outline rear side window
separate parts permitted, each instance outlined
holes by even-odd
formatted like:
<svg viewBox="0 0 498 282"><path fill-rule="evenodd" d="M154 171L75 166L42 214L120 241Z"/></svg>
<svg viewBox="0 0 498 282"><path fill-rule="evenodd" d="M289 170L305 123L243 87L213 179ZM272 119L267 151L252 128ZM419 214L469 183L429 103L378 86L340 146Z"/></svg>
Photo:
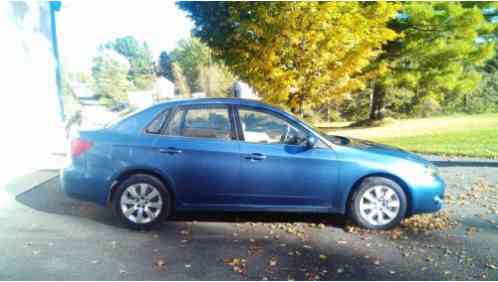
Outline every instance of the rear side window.
<svg viewBox="0 0 498 282"><path fill-rule="evenodd" d="M164 124L165 123L169 113L169 110L166 110L156 117L148 126L145 131L150 134L159 134Z"/></svg>
<svg viewBox="0 0 498 282"><path fill-rule="evenodd" d="M217 106L215 107L200 107L179 109L171 119L165 134L171 136L176 136L200 138L206 138L227 140L231 139L231 127L230 118L228 107L222 106Z"/></svg>

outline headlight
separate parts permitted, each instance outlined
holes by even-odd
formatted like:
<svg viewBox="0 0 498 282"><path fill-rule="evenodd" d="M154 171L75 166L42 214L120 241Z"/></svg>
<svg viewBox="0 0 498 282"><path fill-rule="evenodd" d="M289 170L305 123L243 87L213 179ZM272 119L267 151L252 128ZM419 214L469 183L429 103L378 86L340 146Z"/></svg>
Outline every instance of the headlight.
<svg viewBox="0 0 498 282"><path fill-rule="evenodd" d="M434 177L438 175L438 171L437 167L432 164L430 164L426 166L425 167L424 171L426 175L429 175Z"/></svg>

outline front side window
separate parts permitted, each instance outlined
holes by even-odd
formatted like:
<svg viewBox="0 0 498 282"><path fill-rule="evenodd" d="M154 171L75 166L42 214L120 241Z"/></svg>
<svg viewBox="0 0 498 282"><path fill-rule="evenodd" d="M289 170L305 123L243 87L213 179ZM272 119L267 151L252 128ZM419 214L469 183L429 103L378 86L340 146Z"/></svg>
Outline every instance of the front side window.
<svg viewBox="0 0 498 282"><path fill-rule="evenodd" d="M228 107L196 107L194 108L180 108L171 119L168 126L165 134L169 136L176 136L202 138L207 138L228 140L231 139L231 130Z"/></svg>
<svg viewBox="0 0 498 282"><path fill-rule="evenodd" d="M245 141L252 143L277 144L300 145L305 144L307 137L306 131L292 124L284 118L266 112L249 109L239 109L239 117Z"/></svg>

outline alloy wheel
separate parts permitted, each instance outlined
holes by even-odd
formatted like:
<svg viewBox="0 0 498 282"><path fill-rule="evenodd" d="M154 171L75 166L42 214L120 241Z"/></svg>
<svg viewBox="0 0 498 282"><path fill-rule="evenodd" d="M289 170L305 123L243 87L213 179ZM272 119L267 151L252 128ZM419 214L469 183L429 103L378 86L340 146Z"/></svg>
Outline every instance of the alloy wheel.
<svg viewBox="0 0 498 282"><path fill-rule="evenodd" d="M400 211L400 200L396 192L391 187L384 185L376 185L366 190L361 196L359 205L360 213L364 220L370 224L376 226L384 225L393 221L398 215Z"/></svg>
<svg viewBox="0 0 498 282"><path fill-rule="evenodd" d="M121 210L124 216L125 217L132 222L139 224L145 224L154 221L160 214L163 207L163 202L161 194L156 186L146 183L138 183L129 186L125 189L121 196L120 202Z"/></svg>

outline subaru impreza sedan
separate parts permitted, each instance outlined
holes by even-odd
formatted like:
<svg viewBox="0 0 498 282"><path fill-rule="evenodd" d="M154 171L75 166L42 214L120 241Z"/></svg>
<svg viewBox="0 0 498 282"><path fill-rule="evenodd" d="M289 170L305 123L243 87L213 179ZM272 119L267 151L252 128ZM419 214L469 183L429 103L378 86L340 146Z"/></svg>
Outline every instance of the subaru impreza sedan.
<svg viewBox="0 0 498 282"><path fill-rule="evenodd" d="M257 211L262 212L336 213L348 216L361 227L373 229L389 229L399 224L402 219L413 214L435 212L442 207L445 185L434 166L428 161L414 154L392 147L349 138L324 134L282 110L253 100L221 98L172 101L158 104L130 115L103 129L81 132L71 143L71 164L61 171L62 188L72 197L105 205L111 205L118 219L132 229L148 229L165 219L175 211L212 210L228 212Z"/></svg>

